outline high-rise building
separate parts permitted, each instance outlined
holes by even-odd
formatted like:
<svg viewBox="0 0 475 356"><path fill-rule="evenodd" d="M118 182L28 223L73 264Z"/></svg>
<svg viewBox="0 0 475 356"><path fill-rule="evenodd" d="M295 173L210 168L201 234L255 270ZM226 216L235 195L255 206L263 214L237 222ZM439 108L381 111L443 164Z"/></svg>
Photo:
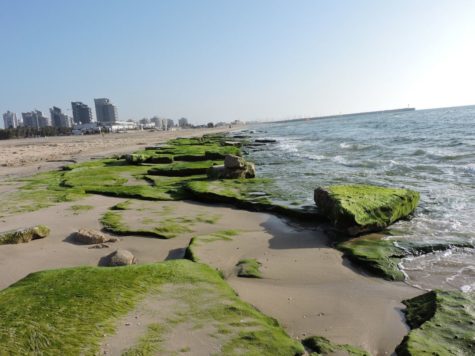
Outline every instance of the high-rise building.
<svg viewBox="0 0 475 356"><path fill-rule="evenodd" d="M50 108L51 120L53 126L59 128L67 128L72 126L70 117L62 113L61 109L57 107Z"/></svg>
<svg viewBox="0 0 475 356"><path fill-rule="evenodd" d="M111 103L109 99L105 98L100 98L98 99L94 99L96 112L96 117L98 122L105 123L113 123L118 121L117 109L116 106Z"/></svg>
<svg viewBox="0 0 475 356"><path fill-rule="evenodd" d="M15 128L19 126L19 123L17 118L16 113L15 113L8 111L7 112L3 114L4 126L5 129L11 128Z"/></svg>
<svg viewBox="0 0 475 356"><path fill-rule="evenodd" d="M30 112L22 113L23 123L25 127L37 128L37 129L41 127L51 126L48 118L43 116L42 112L38 110L35 110Z"/></svg>
<svg viewBox="0 0 475 356"><path fill-rule="evenodd" d="M166 119L166 130L169 130L175 126L173 119Z"/></svg>
<svg viewBox="0 0 475 356"><path fill-rule="evenodd" d="M77 124L84 124L93 122L93 119L91 110L89 106L81 102L71 102L73 117L74 123Z"/></svg>
<svg viewBox="0 0 475 356"><path fill-rule="evenodd" d="M184 128L189 126L188 121L186 118L180 118L178 121L178 123L179 127Z"/></svg>

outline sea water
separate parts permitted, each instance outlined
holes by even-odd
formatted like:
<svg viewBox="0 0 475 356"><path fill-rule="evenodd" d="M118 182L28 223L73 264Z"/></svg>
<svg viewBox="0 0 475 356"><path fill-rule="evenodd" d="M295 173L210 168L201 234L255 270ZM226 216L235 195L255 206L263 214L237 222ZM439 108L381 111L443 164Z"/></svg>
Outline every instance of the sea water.
<svg viewBox="0 0 475 356"><path fill-rule="evenodd" d="M278 142L248 150L250 160L255 162L258 176L273 178L282 198L313 204L313 191L318 186L359 183L408 188L420 192L421 200L412 220L398 222L391 227L391 233L399 239L405 238L426 243L465 241L475 244L475 106L350 116L297 122L264 124L251 127L251 136L257 138L274 139ZM442 288L459 289L466 291L475 290L475 249L452 248L448 250L404 259L400 266L407 275L407 282L424 289Z"/></svg>

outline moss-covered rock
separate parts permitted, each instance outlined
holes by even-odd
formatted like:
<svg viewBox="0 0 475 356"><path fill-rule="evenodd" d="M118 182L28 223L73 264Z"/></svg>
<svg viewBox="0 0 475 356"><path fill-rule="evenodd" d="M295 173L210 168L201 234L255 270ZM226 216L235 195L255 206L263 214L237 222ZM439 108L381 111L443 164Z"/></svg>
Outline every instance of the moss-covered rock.
<svg viewBox="0 0 475 356"><path fill-rule="evenodd" d="M235 230L222 230L224 231L219 231L211 234L205 235L194 236L191 240L185 251L184 258L188 259L195 262L201 262L200 253L200 247L206 244L216 241L229 241L233 239L231 238L239 233Z"/></svg>
<svg viewBox="0 0 475 356"><path fill-rule="evenodd" d="M158 165L148 170L147 174L152 175L156 175L178 177L182 177L189 176L206 174L208 170L211 166L216 165L222 163L221 161L203 161L187 162L175 162L171 164Z"/></svg>
<svg viewBox="0 0 475 356"><path fill-rule="evenodd" d="M449 240L443 243L437 243L417 242L406 239L379 234L369 234L338 243L336 247L344 253L345 257L355 264L376 275L389 280L402 281L405 279L404 273L399 269L399 264L404 257L413 256L439 251L443 251L454 247L463 248L474 248L473 244L468 241L460 239Z"/></svg>
<svg viewBox="0 0 475 356"><path fill-rule="evenodd" d="M152 321L139 336L139 340L133 339L127 354L141 355L160 354L179 354L179 348L166 342L170 334L186 336L183 330L202 331L206 335L211 334L209 341L216 344L215 353L223 355L299 355L304 353L302 345L287 335L277 322L241 300L216 271L205 265L184 260L174 260L155 264L126 266L117 268L83 267L60 269L34 273L4 290L0 291L0 355L95 355L100 353L100 346L105 334L113 335L122 317L135 309L140 301L149 298L159 305L167 305L167 318L161 318L161 310L151 314ZM190 339L190 354L198 353Z"/></svg>
<svg viewBox="0 0 475 356"><path fill-rule="evenodd" d="M407 306L406 317L408 323L412 329L397 348L396 353L401 356L417 355L475 355L475 292L465 293L454 291L444 291L436 290L402 302Z"/></svg>
<svg viewBox="0 0 475 356"><path fill-rule="evenodd" d="M336 344L325 338L320 336L313 336L302 340L303 345L313 352L319 355L331 355L336 354L340 355L357 356L371 356L368 352L354 346L346 344Z"/></svg>
<svg viewBox="0 0 475 356"><path fill-rule="evenodd" d="M379 231L400 219L405 218L415 210L419 201L419 193L407 189L389 188L365 185L344 185L340 186L333 186L322 188L317 188L314 193L314 199L321 214L326 216L335 226L353 236L366 232Z"/></svg>
<svg viewBox="0 0 475 356"><path fill-rule="evenodd" d="M385 239L383 235L374 234L348 240L338 244L337 248L343 252L350 261L363 267L367 270L377 275L389 280L403 281L405 277L398 267L401 258L405 257L407 254L404 250L395 246L393 241Z"/></svg>
<svg viewBox="0 0 475 356"><path fill-rule="evenodd" d="M281 201L274 201L273 196L267 191L270 191L272 182L267 179L254 178L252 179L235 179L200 181L193 181L186 184L185 188L192 199L205 202L213 202L229 204L244 209L255 211L264 211L297 218L302 219L309 219L315 221L321 220L315 209L296 208L284 206Z"/></svg>
<svg viewBox="0 0 475 356"><path fill-rule="evenodd" d="M5 244L12 244L27 243L33 240L40 239L44 238L48 236L50 232L50 230L47 226L43 225L37 225L37 226L26 228L9 231L0 233L0 245Z"/></svg>
<svg viewBox="0 0 475 356"><path fill-rule="evenodd" d="M261 278L261 273L260 271L261 263L256 260L257 259L242 259L236 264L237 270L237 274L239 277L252 278Z"/></svg>

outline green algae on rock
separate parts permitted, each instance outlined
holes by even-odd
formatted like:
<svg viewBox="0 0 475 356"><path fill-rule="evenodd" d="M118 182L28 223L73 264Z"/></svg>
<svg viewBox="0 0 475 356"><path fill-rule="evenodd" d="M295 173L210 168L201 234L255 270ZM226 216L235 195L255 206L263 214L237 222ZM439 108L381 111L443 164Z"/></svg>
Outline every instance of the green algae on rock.
<svg viewBox="0 0 475 356"><path fill-rule="evenodd" d="M8 244L12 244L27 243L33 240L40 239L44 238L48 236L50 232L50 230L47 226L43 225L38 225L33 227L19 229L0 233L0 245Z"/></svg>
<svg viewBox="0 0 475 356"><path fill-rule="evenodd" d="M138 200L136 201L130 200L118 204L114 206L102 216L101 222L105 230L120 235L136 235L150 237L164 238L166 239L175 237L181 234L193 232L193 228L198 224L213 225L220 219L220 215L215 214L195 213L182 214L176 217L172 213L173 208L167 205L152 206L143 201Z"/></svg>
<svg viewBox="0 0 475 356"><path fill-rule="evenodd" d="M219 161L212 161L209 160L205 161L199 161L185 162L187 161L180 162L176 162L169 164L158 165L153 167L148 170L147 175L156 175L177 177L181 177L197 175L202 175L206 174L208 170L212 165L217 165L223 162Z"/></svg>
<svg viewBox="0 0 475 356"><path fill-rule="evenodd" d="M411 214L416 208L419 201L419 193L406 189L392 188L364 185L343 185L339 186L321 187L315 190L314 195L315 202L321 214L326 216L333 224L337 228L343 230L353 236L366 232L379 231L400 219L404 218Z"/></svg>
<svg viewBox="0 0 475 356"><path fill-rule="evenodd" d="M247 258L249 259L243 259L239 261L236 265L237 269L237 274L239 277L252 278L262 278L260 270L261 265L262 264L255 259L253 259Z"/></svg>
<svg viewBox="0 0 475 356"><path fill-rule="evenodd" d="M389 280L403 281L405 278L404 274L399 270L398 266L399 260L407 255L403 250L395 246L393 241L385 239L383 235L373 234L348 240L338 244L337 248L342 251L349 260L361 266L375 274Z"/></svg>
<svg viewBox="0 0 475 356"><path fill-rule="evenodd" d="M288 336L275 320L266 316L250 305L242 301L215 270L205 265L184 260L176 260L159 263L112 268L90 267L81 267L44 271L31 274L0 293L0 350L6 354L91 355L100 353L100 346L105 334L114 334L121 317L134 310L140 302L146 298L159 303L161 299L169 306L179 302L180 308L173 309L167 321L159 321L151 324L143 337L134 345L130 345L132 354L155 354L161 350L172 353L179 350L167 350L168 345L163 341L169 332L186 324L198 331L205 327L212 334L217 346L216 353L224 355L250 354L269 355L298 355L304 352L302 345ZM160 331L163 338L157 337ZM193 353L192 343L189 350ZM157 324L162 328L153 328Z"/></svg>
<svg viewBox="0 0 475 356"><path fill-rule="evenodd" d="M186 248L184 258L188 259L195 262L200 262L199 253L199 248L205 244L220 240L224 241L228 241L232 240L232 237L237 235L240 233L236 230L225 230L221 231L218 231L212 234L195 236L191 239L189 244Z"/></svg>
<svg viewBox="0 0 475 356"><path fill-rule="evenodd" d="M303 345L307 348L313 352L312 355L315 353L318 355L328 355L339 354L351 356L371 356L368 352L354 346L346 344L336 344L325 338L320 336L313 336L302 340Z"/></svg>
<svg viewBox="0 0 475 356"><path fill-rule="evenodd" d="M402 259L409 256L416 256L437 251L444 251L454 247L463 248L472 248L475 246L468 241L460 239L449 240L445 243L439 243L435 244L423 242L412 241L406 238L401 238L374 233L347 240L337 244L336 248L344 252L344 256L354 263L379 276L388 280L403 281L405 278L404 274L399 268L399 264Z"/></svg>
<svg viewBox="0 0 475 356"><path fill-rule="evenodd" d="M401 356L426 355L475 355L475 292L464 293L457 291L449 291L435 290L403 302L407 307L405 312L407 321L412 330L408 334L397 348L396 353Z"/></svg>
<svg viewBox="0 0 475 356"><path fill-rule="evenodd" d="M249 179L234 179L193 181L186 184L185 188L192 199L204 202L214 202L228 204L244 209L254 211L262 211L269 212L301 219L307 219L318 220L321 218L313 208L311 209L289 207L275 201L271 193L270 194L272 181L267 179L257 178Z"/></svg>

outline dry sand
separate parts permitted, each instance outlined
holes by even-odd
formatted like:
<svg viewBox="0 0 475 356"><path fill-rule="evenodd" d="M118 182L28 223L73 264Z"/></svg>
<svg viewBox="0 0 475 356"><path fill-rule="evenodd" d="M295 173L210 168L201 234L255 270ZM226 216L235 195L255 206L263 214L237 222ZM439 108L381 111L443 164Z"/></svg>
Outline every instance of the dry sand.
<svg viewBox="0 0 475 356"><path fill-rule="evenodd" d="M122 237L118 243L109 243L110 248L94 249L69 242L67 236L80 228L100 229L99 218L108 208L125 199L92 196L77 202L60 204L35 212L21 214L5 218L0 231L44 223L53 230L50 237L25 244L0 246L0 290L33 272L46 269L85 265L97 265L100 258L119 248L125 248L134 253L140 263L150 263L183 256L184 249L192 236L227 229L236 229L241 232L230 241L217 241L204 245L200 252L203 261L224 271L231 285L245 301L249 302L265 313L278 319L290 335L297 338L313 335L325 336L336 342L352 344L363 347L375 355L390 354L402 339L407 330L402 318L400 300L417 295L419 291L401 283L393 283L366 276L345 265L340 252L327 247L326 234L315 228L288 225L285 221L267 214L250 212L219 206L209 206L186 202L156 202L157 206L173 206L175 216L192 215L199 213L222 216L215 224L196 225L193 231L168 240L130 236ZM263 279L246 279L235 277L234 266L240 258L256 258L262 263ZM75 204L93 205L94 209L75 215L69 207ZM143 325L134 333L130 324L125 330L130 334L132 343L144 330Z"/></svg>

